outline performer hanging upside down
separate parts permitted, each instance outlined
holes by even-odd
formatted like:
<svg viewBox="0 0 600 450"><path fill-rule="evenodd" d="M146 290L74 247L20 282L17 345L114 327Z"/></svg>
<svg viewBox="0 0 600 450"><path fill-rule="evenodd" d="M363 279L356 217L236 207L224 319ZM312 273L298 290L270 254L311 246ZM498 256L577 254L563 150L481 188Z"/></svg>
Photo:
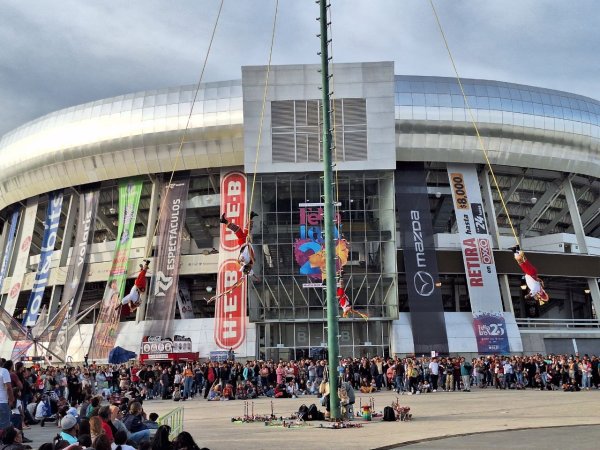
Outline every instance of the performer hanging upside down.
<svg viewBox="0 0 600 450"><path fill-rule="evenodd" d="M252 227L252 219L259 215L251 211L250 216L250 220L248 226L243 229L236 224L232 223L225 217L225 213L222 214L220 222L226 225L228 229L234 232L238 240L238 244L241 245L240 252L238 258L238 263L240 264L243 274L250 276L254 276L253 267L255 260L255 256L252 244L249 238L249 233Z"/></svg>
<svg viewBox="0 0 600 450"><path fill-rule="evenodd" d="M140 305L141 301L141 295L145 292L147 284L146 273L149 267L150 261L148 260L144 260L144 264L140 264L140 271L129 294L124 297L115 309L125 305L130 304L130 311L132 312L136 310Z"/></svg>
<svg viewBox="0 0 600 450"><path fill-rule="evenodd" d="M523 251L522 252L518 245L512 248L515 259L524 273L524 276L526 284L529 289L529 292L526 296L526 298L533 298L538 301L540 305L544 305L549 300L549 296L544 289L544 283L538 275L537 270L527 259Z"/></svg>
<svg viewBox="0 0 600 450"><path fill-rule="evenodd" d="M347 318L351 314L355 314L361 317L366 320L368 320L368 316L353 309L349 299L344 289L343 280L340 280L337 290L337 295L339 304L343 312L342 317Z"/></svg>

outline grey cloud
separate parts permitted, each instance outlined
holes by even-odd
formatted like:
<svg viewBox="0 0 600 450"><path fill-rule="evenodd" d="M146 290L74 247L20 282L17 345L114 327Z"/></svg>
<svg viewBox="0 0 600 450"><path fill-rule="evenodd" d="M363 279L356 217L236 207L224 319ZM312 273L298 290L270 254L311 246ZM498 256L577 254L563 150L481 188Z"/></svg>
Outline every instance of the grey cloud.
<svg viewBox="0 0 600 450"><path fill-rule="evenodd" d="M9 0L2 3L0 38L0 135L47 112L92 100L137 91L197 82L219 4L218 0L164 2L143 0L90 2L72 0L28 2ZM593 0L569 2L522 0L507 0L500 2L436 0L436 5L462 77L504 80L561 89L597 98L600 63L596 48L600 40L599 22L600 10ZM452 70L428 2L421 0L333 1L333 54L335 62L394 60L397 73L453 76ZM241 65L266 65L275 1L226 0L204 77L206 81L239 78ZM272 64L318 63L318 6L311 1L281 0Z"/></svg>

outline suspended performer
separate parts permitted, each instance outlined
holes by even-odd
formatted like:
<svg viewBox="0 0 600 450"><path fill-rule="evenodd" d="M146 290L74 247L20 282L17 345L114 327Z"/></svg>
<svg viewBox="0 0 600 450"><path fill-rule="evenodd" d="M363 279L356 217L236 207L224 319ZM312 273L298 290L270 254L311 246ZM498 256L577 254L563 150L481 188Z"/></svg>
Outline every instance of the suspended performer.
<svg viewBox="0 0 600 450"><path fill-rule="evenodd" d="M250 242L249 233L252 228L252 219L259 215L251 211L250 216L250 220L248 226L242 229L240 226L231 222L225 217L225 213L222 214L220 221L221 223L225 224L228 229L234 232L238 240L238 244L241 245L238 261L242 269L242 273L248 276L254 276L253 267L255 260L255 256L251 241Z"/></svg>
<svg viewBox="0 0 600 450"><path fill-rule="evenodd" d="M515 260L516 260L524 274L526 284L529 290L528 294L526 294L526 298L532 298L538 301L540 305L544 305L550 299L544 288L544 284L542 280L538 275L537 269L529 261L523 252L518 245L512 248Z"/></svg>
<svg viewBox="0 0 600 450"><path fill-rule="evenodd" d="M359 316L368 321L368 315L359 312L353 309L351 304L349 298L345 292L343 281L340 281L337 290L337 295L339 304L343 312L342 317L347 318L350 314L354 314Z"/></svg>
<svg viewBox="0 0 600 450"><path fill-rule="evenodd" d="M150 262L149 260L144 260L144 264L140 264L140 271L129 294L124 297L115 309L118 309L122 306L129 304L130 310L132 313L140 306L141 300L141 296L145 293L147 284L146 275Z"/></svg>

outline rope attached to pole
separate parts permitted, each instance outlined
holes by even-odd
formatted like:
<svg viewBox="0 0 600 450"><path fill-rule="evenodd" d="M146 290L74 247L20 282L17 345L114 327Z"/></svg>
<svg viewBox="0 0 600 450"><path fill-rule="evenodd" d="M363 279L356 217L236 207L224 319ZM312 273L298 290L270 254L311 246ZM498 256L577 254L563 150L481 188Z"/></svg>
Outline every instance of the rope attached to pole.
<svg viewBox="0 0 600 450"><path fill-rule="evenodd" d="M503 209L506 215L515 240L517 245L520 245L519 238L514 226L504 198L499 186L497 179L489 158L488 151L482 138L472 110L470 106L453 56L440 20L435 7L433 0L429 0L434 15L442 38L449 57L459 86L461 91L466 108L475 131L480 148L482 150L484 157L500 199Z"/></svg>

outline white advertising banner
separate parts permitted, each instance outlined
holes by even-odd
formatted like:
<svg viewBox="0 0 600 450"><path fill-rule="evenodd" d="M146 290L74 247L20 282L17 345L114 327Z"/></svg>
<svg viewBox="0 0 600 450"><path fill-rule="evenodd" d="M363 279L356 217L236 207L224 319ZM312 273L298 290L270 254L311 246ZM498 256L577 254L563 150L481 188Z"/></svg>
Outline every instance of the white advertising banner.
<svg viewBox="0 0 600 450"><path fill-rule="evenodd" d="M15 250L17 256L13 272L11 279L11 283L5 304L5 309L14 316L18 298L22 288L23 278L26 272L32 238L38 207L38 201L37 197L28 201L23 217L19 242Z"/></svg>
<svg viewBox="0 0 600 450"><path fill-rule="evenodd" d="M506 353L510 351L506 325L491 241L486 222L476 166L467 164L448 164L447 168L456 216L457 225L460 237L464 264L471 307L474 321L473 325L480 353Z"/></svg>

